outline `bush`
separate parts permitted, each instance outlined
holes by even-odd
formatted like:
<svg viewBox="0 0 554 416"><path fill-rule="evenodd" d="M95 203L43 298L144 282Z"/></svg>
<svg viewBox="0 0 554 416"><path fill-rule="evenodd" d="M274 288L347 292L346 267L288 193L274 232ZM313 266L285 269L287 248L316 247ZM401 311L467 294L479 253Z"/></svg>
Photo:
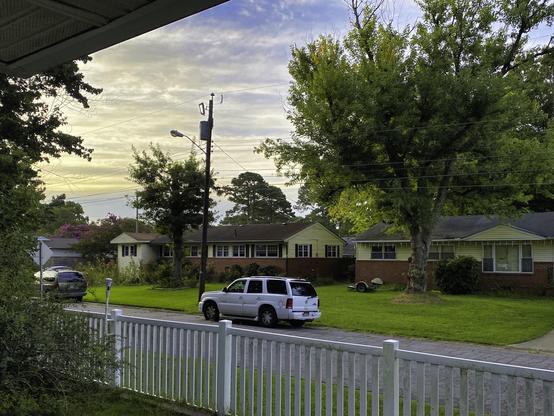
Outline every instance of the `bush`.
<svg viewBox="0 0 554 416"><path fill-rule="evenodd" d="M268 265L264 266L260 266L258 270L258 275L265 276L277 276L281 274L281 269L275 266L271 265Z"/></svg>
<svg viewBox="0 0 554 416"><path fill-rule="evenodd" d="M257 263L251 263L247 265L244 270L244 276L254 276L259 274L258 271L260 267Z"/></svg>
<svg viewBox="0 0 554 416"><path fill-rule="evenodd" d="M105 282L106 277L112 278L117 284L119 279L119 275L118 268L116 262L111 261L107 262L97 260L91 263L81 264L77 265L75 268L80 271L84 274L87 281L89 287L96 286L103 286Z"/></svg>
<svg viewBox="0 0 554 416"><path fill-rule="evenodd" d="M0 415L21 416L51 416L65 414L67 399L83 392L94 391L100 384L94 380L104 380L108 370L112 373L117 364L113 352L113 344L97 342L96 331L91 331L85 317L64 311L64 304L49 300L42 302L35 298L37 290L28 252L35 244L34 240L22 241L19 231L11 235L6 232L0 234Z"/></svg>
<svg viewBox="0 0 554 416"><path fill-rule="evenodd" d="M434 273L434 279L437 286L443 293L450 294L468 294L476 292L479 288L480 268L480 263L472 257L465 257L457 257L449 261L442 261L438 263Z"/></svg>

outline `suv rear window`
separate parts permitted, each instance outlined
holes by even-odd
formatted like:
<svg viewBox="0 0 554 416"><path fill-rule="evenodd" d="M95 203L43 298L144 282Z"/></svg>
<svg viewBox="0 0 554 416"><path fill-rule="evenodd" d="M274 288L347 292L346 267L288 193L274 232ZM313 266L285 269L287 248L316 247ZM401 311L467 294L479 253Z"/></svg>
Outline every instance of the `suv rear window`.
<svg viewBox="0 0 554 416"><path fill-rule="evenodd" d="M287 295L287 293L286 282L282 280L267 280L267 293L276 294L280 294Z"/></svg>
<svg viewBox="0 0 554 416"><path fill-rule="evenodd" d="M298 282L290 282L290 284L293 297L294 296L316 297L317 295L316 291L310 283Z"/></svg>
<svg viewBox="0 0 554 416"><path fill-rule="evenodd" d="M60 272L62 273L58 273L58 281L61 282L65 282L78 281L83 279L83 277L81 273L75 272Z"/></svg>

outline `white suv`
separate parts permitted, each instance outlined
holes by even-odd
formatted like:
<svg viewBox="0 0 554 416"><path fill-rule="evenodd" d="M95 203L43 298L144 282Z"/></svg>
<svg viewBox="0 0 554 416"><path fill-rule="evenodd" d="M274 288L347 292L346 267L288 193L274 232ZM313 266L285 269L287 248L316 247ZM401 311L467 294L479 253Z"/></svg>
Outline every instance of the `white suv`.
<svg viewBox="0 0 554 416"><path fill-rule="evenodd" d="M199 305L199 309L204 315L207 320L219 320L220 316L232 318L254 320L266 327L274 327L280 319L289 321L292 326L299 327L320 317L319 302L316 291L310 283L301 279L282 277L260 276L252 276L238 279L220 291L206 292L202 295Z"/></svg>

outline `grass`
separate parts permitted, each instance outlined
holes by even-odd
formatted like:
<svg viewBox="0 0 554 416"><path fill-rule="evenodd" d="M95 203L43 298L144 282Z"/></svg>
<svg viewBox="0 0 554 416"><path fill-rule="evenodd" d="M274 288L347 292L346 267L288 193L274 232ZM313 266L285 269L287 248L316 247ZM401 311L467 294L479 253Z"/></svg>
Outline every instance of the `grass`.
<svg viewBox="0 0 554 416"><path fill-rule="evenodd" d="M345 284L316 287L321 303L322 318L311 325L325 326L355 331L371 332L393 336L418 337L440 340L470 342L495 345L506 345L522 342L542 336L554 327L554 299L539 297L499 297L484 295L449 296L441 295L441 301L424 303L419 302L397 301L401 292L389 290L382 290L370 293L360 293L348 291ZM182 311L188 313L198 313L197 302L197 289L162 290L154 289L150 286L113 286L110 301L114 304L168 309ZM99 287L91 289L94 294L88 294L85 300L104 302L104 289ZM224 284L207 284L207 290L220 290Z"/></svg>
<svg viewBox="0 0 554 416"><path fill-rule="evenodd" d="M65 414L70 415L75 415L80 414L90 416L125 416L129 415L138 416L148 416L152 415L161 416L180 416L184 414L179 409L179 405L167 401L154 398L149 398L145 396L119 390L100 390L100 391L80 396L71 397L71 401L68 402Z"/></svg>

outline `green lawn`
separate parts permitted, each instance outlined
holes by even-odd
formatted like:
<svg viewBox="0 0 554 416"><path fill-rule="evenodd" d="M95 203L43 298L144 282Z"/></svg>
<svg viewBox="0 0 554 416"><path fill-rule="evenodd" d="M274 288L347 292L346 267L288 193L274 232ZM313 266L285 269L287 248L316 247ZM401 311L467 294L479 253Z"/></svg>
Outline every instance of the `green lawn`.
<svg viewBox="0 0 554 416"><path fill-rule="evenodd" d="M498 297L479 295L457 296L441 296L442 302L427 304L397 304L392 302L401 292L383 290L372 293L358 293L347 290L345 285L317 286L321 304L322 318L312 325L332 327L348 330L371 332L395 336L419 337L444 340L471 342L498 345L505 345L526 341L543 335L554 327L554 299L536 297L532 298ZM183 311L189 313L197 313L197 289L166 290L154 289L150 286L113 286L110 301L115 304L169 309ZM93 288L94 296L90 294L84 300L104 302L104 288ZM207 284L207 290L219 290L224 284Z"/></svg>
<svg viewBox="0 0 554 416"><path fill-rule="evenodd" d="M160 399L147 397L137 394L120 390L100 390L100 391L69 398L64 414L69 415L106 416L149 416L153 415L160 416L178 416L183 414L182 409L180 412L180 405Z"/></svg>

